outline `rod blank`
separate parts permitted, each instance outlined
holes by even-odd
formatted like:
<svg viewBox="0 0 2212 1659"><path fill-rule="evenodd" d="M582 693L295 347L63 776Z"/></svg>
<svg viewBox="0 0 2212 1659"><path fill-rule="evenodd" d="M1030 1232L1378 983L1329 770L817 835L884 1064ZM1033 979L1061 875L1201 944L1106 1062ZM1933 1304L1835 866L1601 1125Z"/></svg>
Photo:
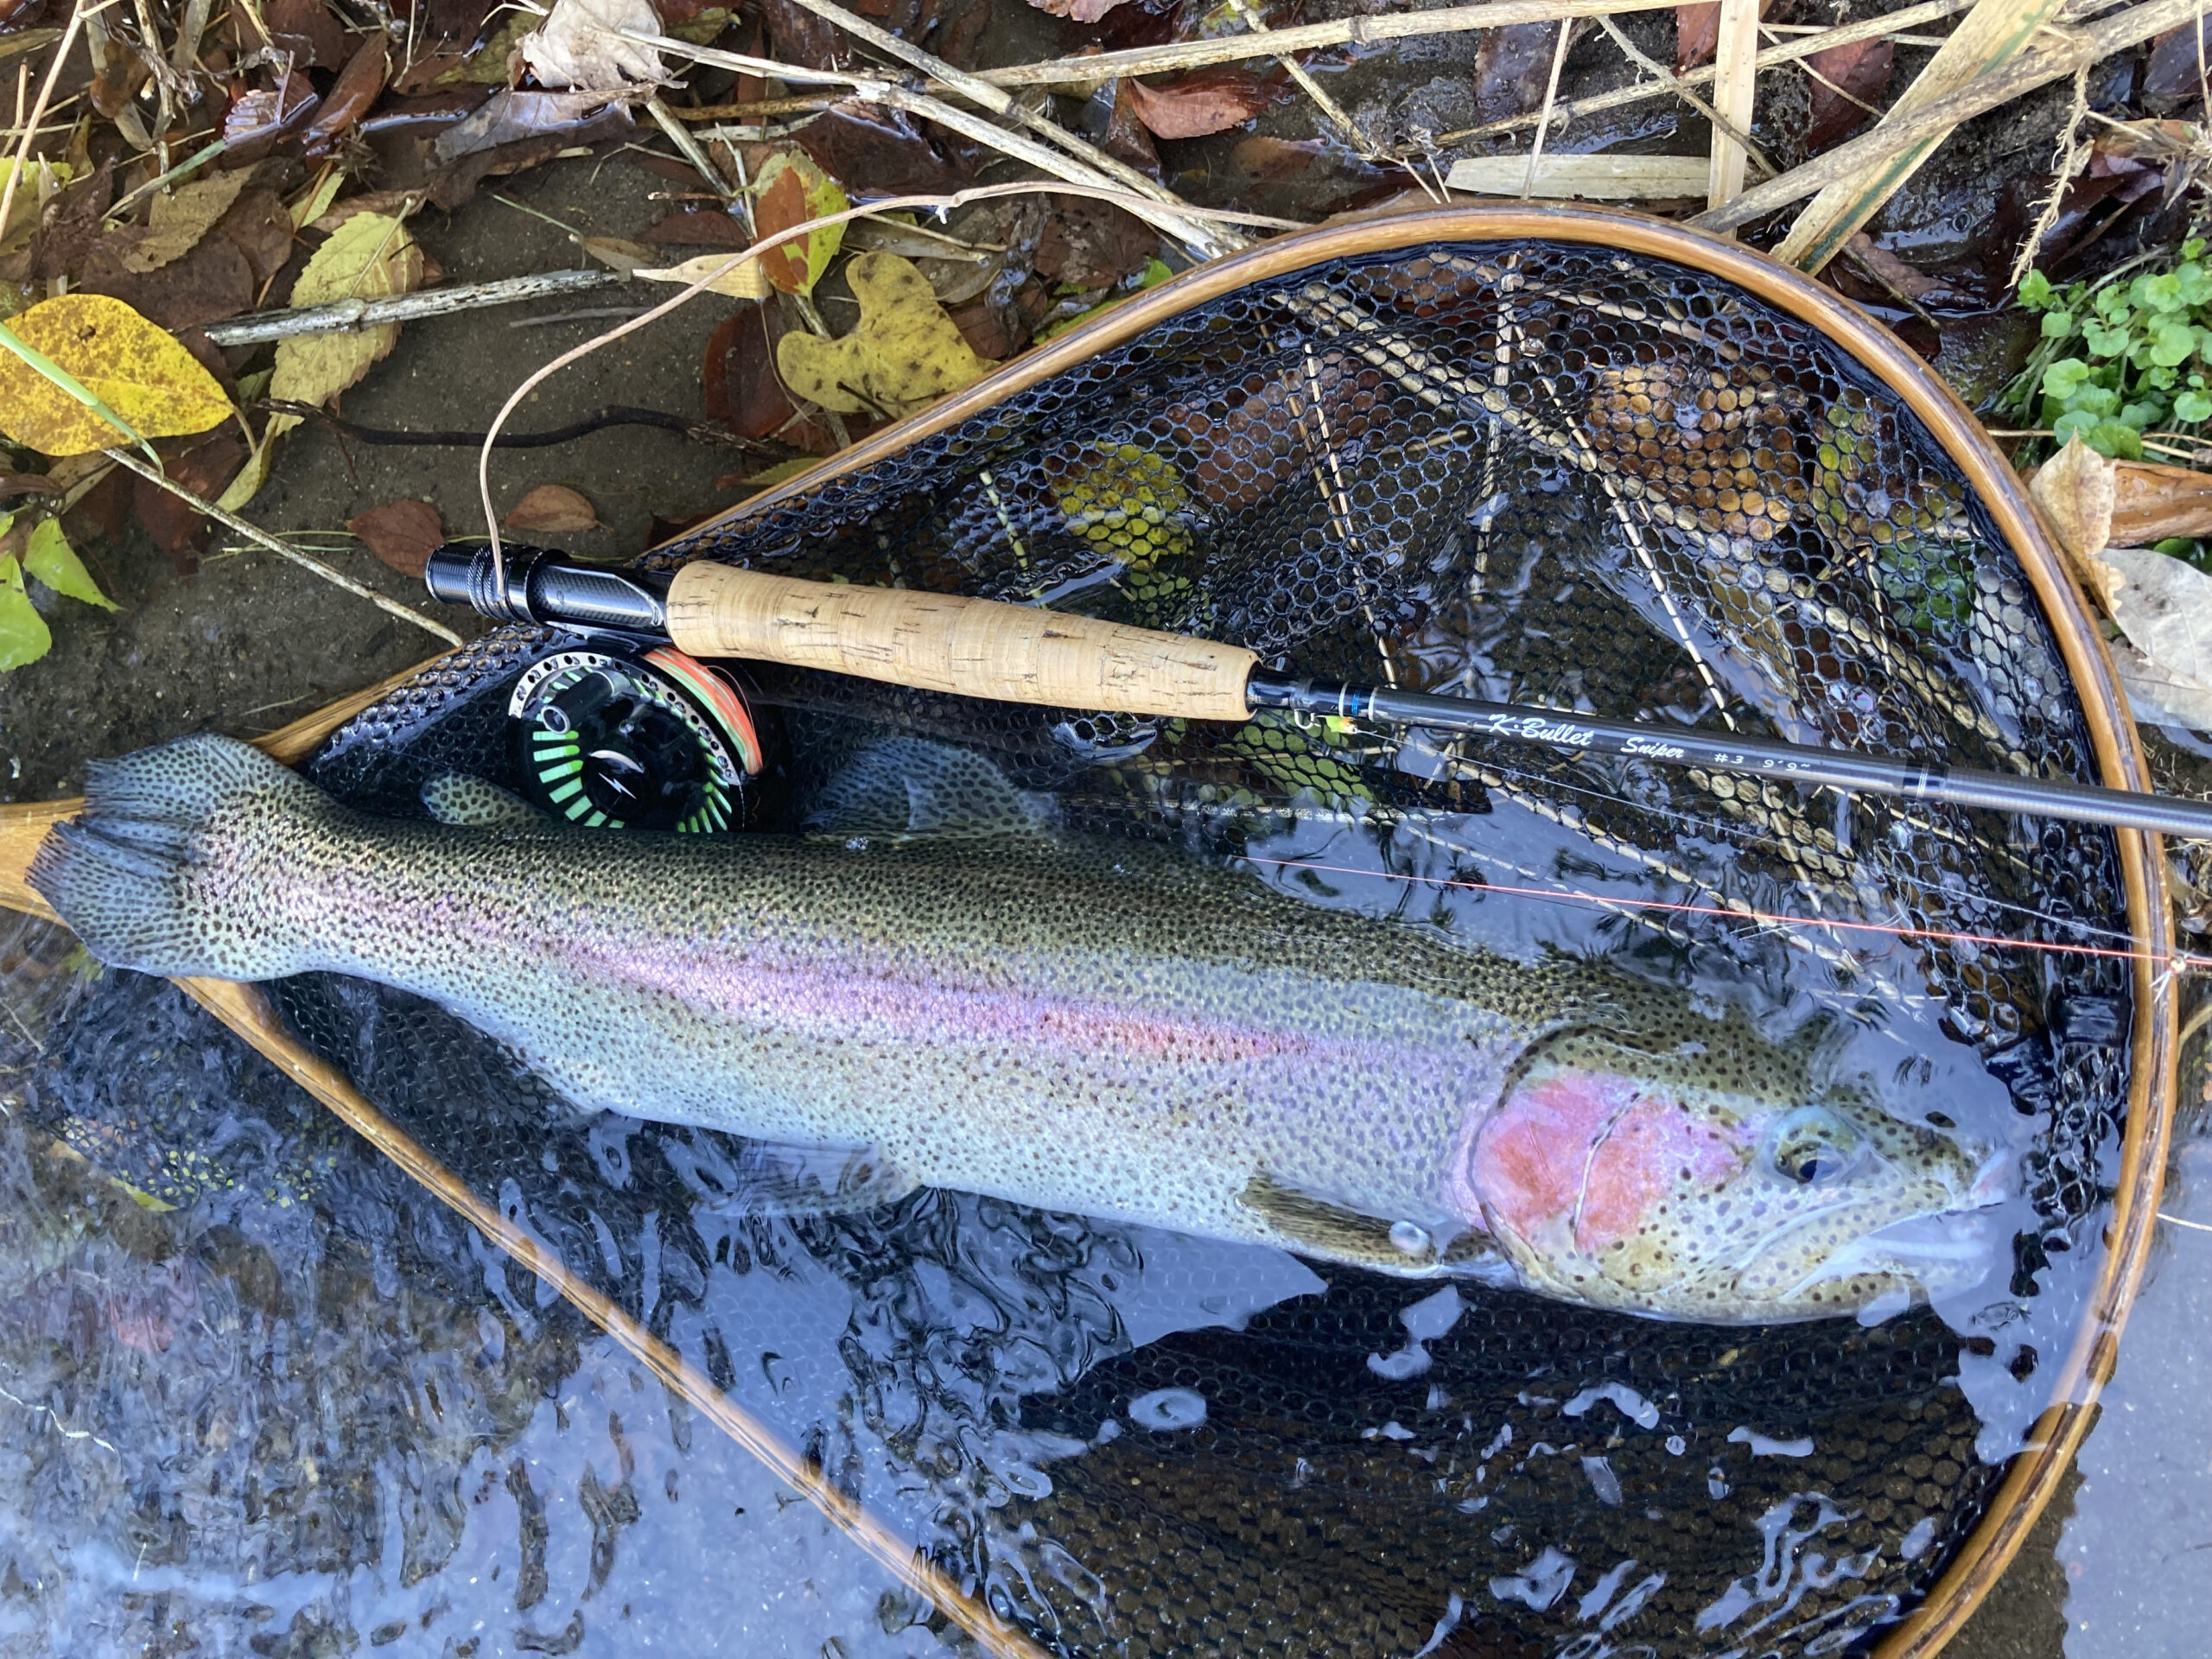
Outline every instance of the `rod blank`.
<svg viewBox="0 0 2212 1659"><path fill-rule="evenodd" d="M752 658L1001 701L1198 720L1241 721L1262 709L1348 719L1925 801L2199 838L2212 838L2212 804L2066 782L1917 762L1671 725L1599 719L1564 711L1297 679L1260 671L1255 654L1239 647L991 600L809 581L698 561L670 575L570 564L541 550L512 548L498 572L485 546L448 543L433 554L425 574L430 594L492 617L668 640L693 656Z"/></svg>

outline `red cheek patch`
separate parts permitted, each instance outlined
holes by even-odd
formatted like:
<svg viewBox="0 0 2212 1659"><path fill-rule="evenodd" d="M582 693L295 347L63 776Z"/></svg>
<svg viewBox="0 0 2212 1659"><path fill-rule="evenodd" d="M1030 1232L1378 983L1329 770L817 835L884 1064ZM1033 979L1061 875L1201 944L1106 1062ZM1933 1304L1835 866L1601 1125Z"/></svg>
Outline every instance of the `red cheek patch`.
<svg viewBox="0 0 2212 1659"><path fill-rule="evenodd" d="M1568 1071L1549 1074L1516 1090L1479 1132L1471 1172L1474 1189L1492 1226L1503 1226L1524 1238L1531 1238L1549 1221L1563 1221L1573 1213L1591 1149L1635 1098L1637 1085L1620 1077Z"/></svg>
<svg viewBox="0 0 2212 1659"><path fill-rule="evenodd" d="M1703 1192L1722 1185L1742 1169L1747 1154L1740 1137L1728 1129L1691 1115L1663 1097L1646 1097L1630 1107L1616 1122L1591 1160L1574 1239L1579 1249L1592 1254L1633 1233L1662 1199L1684 1187Z"/></svg>

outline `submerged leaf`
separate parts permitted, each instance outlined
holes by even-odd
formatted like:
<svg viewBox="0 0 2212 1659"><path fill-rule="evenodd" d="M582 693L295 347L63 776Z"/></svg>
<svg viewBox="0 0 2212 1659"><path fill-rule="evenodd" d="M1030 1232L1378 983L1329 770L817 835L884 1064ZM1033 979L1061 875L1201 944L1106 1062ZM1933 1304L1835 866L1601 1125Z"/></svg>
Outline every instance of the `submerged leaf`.
<svg viewBox="0 0 2212 1659"><path fill-rule="evenodd" d="M0 556L0 671L22 666L44 656L51 649L52 637L45 620L32 606L19 564L12 556Z"/></svg>
<svg viewBox="0 0 2212 1659"><path fill-rule="evenodd" d="M550 484L539 486L528 492L505 517L506 528L523 532L566 533L604 528L588 499L570 487Z"/></svg>
<svg viewBox="0 0 2212 1659"><path fill-rule="evenodd" d="M1124 89L1142 125L1158 138L1179 139L1209 135L1245 124L1287 94L1287 76L1268 77L1248 69L1223 66L1192 71L1155 88L1132 78L1124 82Z"/></svg>
<svg viewBox="0 0 2212 1659"><path fill-rule="evenodd" d="M861 321L850 334L832 341L795 332L779 341L776 363L793 393L837 412L905 415L980 378L993 365L973 351L915 265L893 255L870 253L857 257L848 268L848 279L861 308Z"/></svg>
<svg viewBox="0 0 2212 1659"><path fill-rule="evenodd" d="M251 169L238 169L188 182L169 194L156 194L151 203L149 225L119 256L124 270L139 274L159 268L187 254L229 209L251 177Z"/></svg>
<svg viewBox="0 0 2212 1659"><path fill-rule="evenodd" d="M62 594L113 612L119 607L105 595L67 539L58 518L46 518L30 531L22 563L27 574Z"/></svg>
<svg viewBox="0 0 2212 1659"><path fill-rule="evenodd" d="M149 438L207 431L230 415L230 404L216 380L176 340L118 300L96 295L70 294L39 303L10 319L5 325L18 340L73 378L122 420ZM127 441L128 436L10 351L0 350L0 434L48 455L83 454Z"/></svg>
<svg viewBox="0 0 2212 1659"><path fill-rule="evenodd" d="M373 299L410 292L420 282L424 270L423 255L397 219L376 213L358 213L340 226L314 255L294 284L289 302L294 307L321 305L350 298ZM269 395L278 399L322 404L353 385L397 342L398 326L396 322L342 334L287 338L278 343Z"/></svg>
<svg viewBox="0 0 2212 1659"><path fill-rule="evenodd" d="M386 566L410 578L421 578L430 554L445 539L441 516L434 505L420 500L403 499L376 507L349 520L346 528L366 545L372 555Z"/></svg>
<svg viewBox="0 0 2212 1659"><path fill-rule="evenodd" d="M1863 105L1878 105L1889 87L1896 51L1891 42L1877 39L1848 43L1810 54L1802 64L1808 79L1808 117L1803 143L1808 152L1823 149L1865 121L1875 118Z"/></svg>
<svg viewBox="0 0 2212 1659"><path fill-rule="evenodd" d="M802 150L775 153L761 166L756 183L755 225L760 238L769 238L805 222L845 211L850 205L841 186ZM767 251L760 258L768 281L785 294L810 295L842 245L845 226L838 224L817 228L799 238Z"/></svg>

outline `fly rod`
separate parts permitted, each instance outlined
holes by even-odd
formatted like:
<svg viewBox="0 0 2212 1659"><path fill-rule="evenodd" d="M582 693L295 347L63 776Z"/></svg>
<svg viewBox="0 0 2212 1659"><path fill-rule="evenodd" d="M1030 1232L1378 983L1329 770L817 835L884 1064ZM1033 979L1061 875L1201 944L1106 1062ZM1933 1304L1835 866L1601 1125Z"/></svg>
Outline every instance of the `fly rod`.
<svg viewBox="0 0 2212 1659"><path fill-rule="evenodd" d="M695 658L751 659L830 671L913 688L1009 702L1195 720L1243 721L1262 709L1371 722L2003 811L2201 838L2212 837L2212 804L2119 790L1545 709L1349 684L1324 684L1264 671L1255 652L1230 645L988 599L817 582L702 561L666 574L582 565L545 550L509 547L498 569L486 544L448 543L430 556L424 579L433 598L470 606L486 617L668 642Z"/></svg>

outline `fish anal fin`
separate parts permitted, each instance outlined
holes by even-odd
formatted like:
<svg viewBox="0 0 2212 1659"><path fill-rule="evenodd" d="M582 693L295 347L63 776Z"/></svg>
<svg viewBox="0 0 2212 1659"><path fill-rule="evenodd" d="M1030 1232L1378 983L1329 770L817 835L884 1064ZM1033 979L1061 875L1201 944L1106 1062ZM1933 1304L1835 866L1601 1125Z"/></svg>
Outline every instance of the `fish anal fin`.
<svg viewBox="0 0 2212 1659"><path fill-rule="evenodd" d="M795 1216L860 1212L887 1205L916 1190L919 1184L871 1147L800 1146L748 1140L736 1156L731 1205L749 1215Z"/></svg>

